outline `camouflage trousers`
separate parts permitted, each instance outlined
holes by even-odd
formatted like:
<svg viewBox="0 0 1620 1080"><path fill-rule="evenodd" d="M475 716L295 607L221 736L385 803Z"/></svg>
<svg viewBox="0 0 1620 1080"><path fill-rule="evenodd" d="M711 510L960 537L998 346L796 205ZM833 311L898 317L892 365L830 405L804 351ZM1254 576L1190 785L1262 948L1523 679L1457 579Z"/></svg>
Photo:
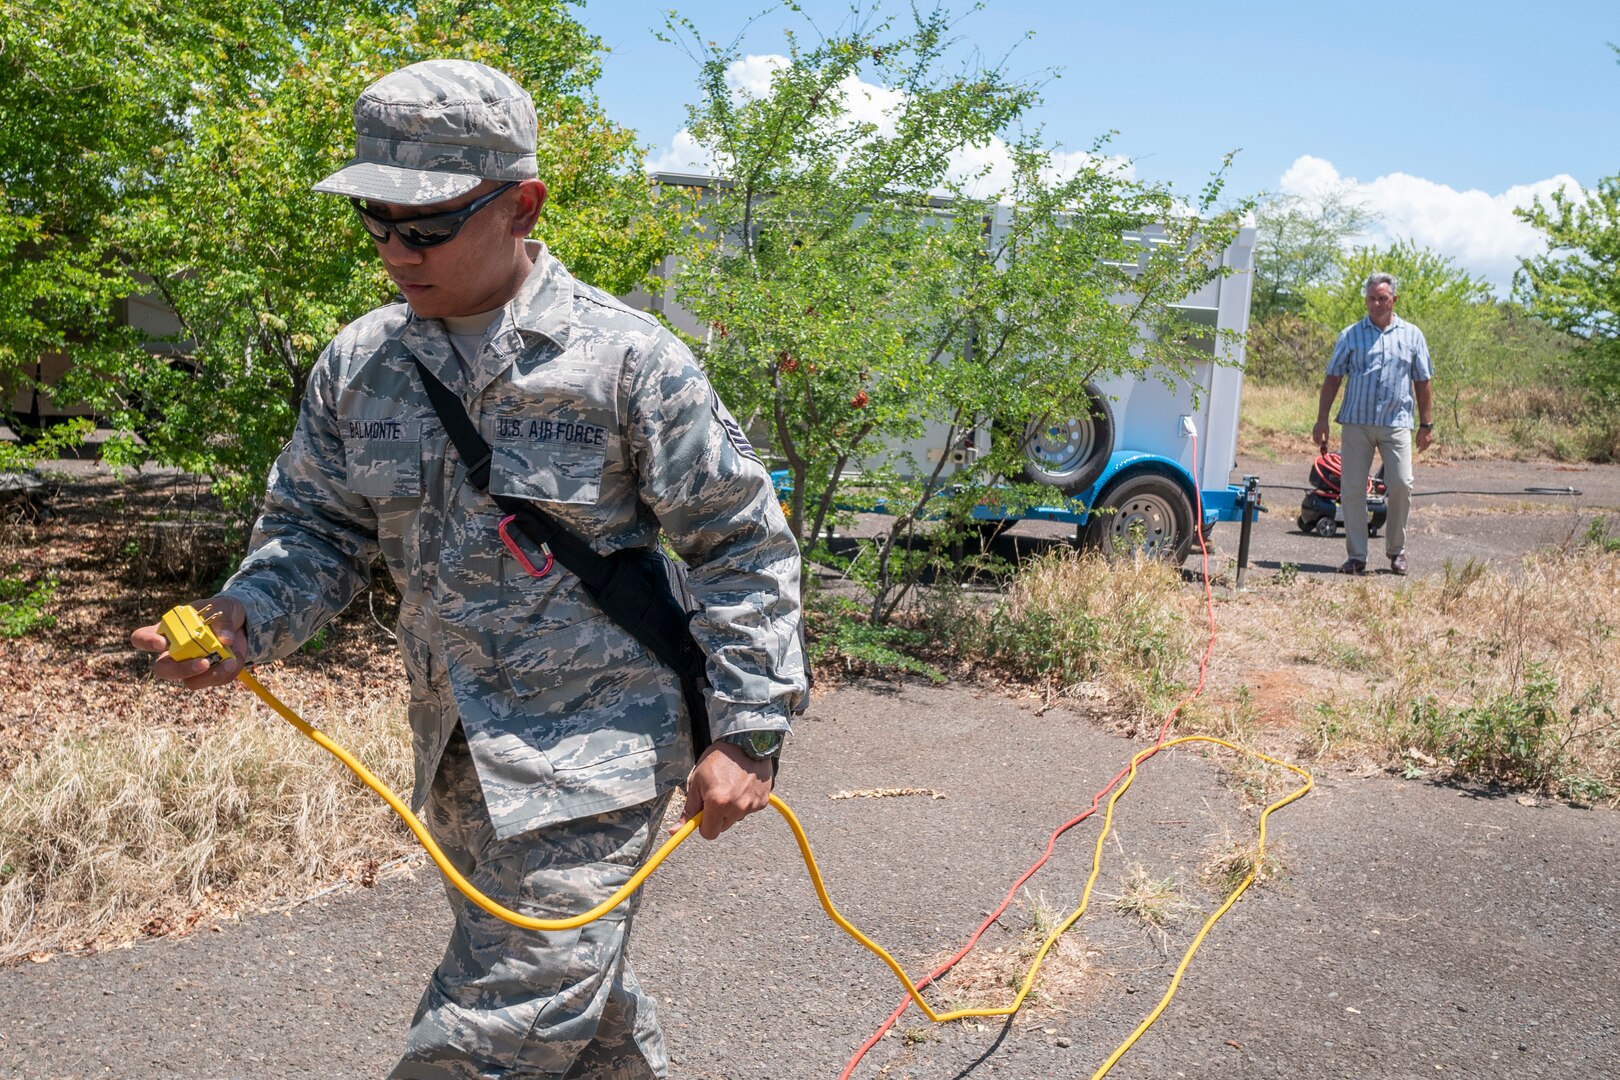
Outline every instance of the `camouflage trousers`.
<svg viewBox="0 0 1620 1080"><path fill-rule="evenodd" d="M483 911L446 883L455 923L448 947L417 1008L404 1055L389 1080L483 1080L552 1077L648 1080L667 1076L667 1059L653 1001L641 989L624 951L639 893L604 917L570 932L540 933L517 928ZM622 810L546 827L497 842L459 724L436 773L425 816L428 828L454 865L479 889L505 905L537 917L563 918L594 907L627 881L655 847L668 796Z"/></svg>

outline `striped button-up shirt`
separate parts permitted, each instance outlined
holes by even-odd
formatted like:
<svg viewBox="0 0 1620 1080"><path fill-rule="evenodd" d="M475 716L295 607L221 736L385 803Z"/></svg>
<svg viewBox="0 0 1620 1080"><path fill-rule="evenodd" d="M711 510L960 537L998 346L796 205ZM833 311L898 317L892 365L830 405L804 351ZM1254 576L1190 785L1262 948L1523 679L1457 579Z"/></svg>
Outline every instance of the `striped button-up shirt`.
<svg viewBox="0 0 1620 1080"><path fill-rule="evenodd" d="M1424 334L1418 327L1393 315L1388 326L1381 330L1366 317L1346 328L1339 337L1325 374L1345 377L1345 397L1337 418L1339 423L1411 428L1415 426L1412 383L1430 381L1433 372Z"/></svg>

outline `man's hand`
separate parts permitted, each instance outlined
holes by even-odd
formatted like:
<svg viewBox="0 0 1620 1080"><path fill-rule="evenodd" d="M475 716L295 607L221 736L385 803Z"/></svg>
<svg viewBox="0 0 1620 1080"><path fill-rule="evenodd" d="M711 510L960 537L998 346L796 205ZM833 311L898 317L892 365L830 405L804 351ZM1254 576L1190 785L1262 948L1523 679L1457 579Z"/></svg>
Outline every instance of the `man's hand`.
<svg viewBox="0 0 1620 1080"><path fill-rule="evenodd" d="M739 746L717 741L700 758L688 780L685 810L682 824L700 812L704 814L698 830L703 839L712 840L745 817L765 807L773 786L772 762L752 760Z"/></svg>
<svg viewBox="0 0 1620 1080"><path fill-rule="evenodd" d="M1330 433L1329 418L1332 407L1344 378L1339 375L1326 375L1319 392L1318 420L1313 431L1313 440L1323 454L1327 452Z"/></svg>
<svg viewBox="0 0 1620 1080"><path fill-rule="evenodd" d="M157 678L180 683L192 689L216 686L231 682L245 665L241 658L246 653L245 610L241 602L233 598L217 596L193 605L200 611L208 608L210 627L235 656L213 665L205 657L178 662L167 655L168 643L157 624L142 627L132 632L130 639L131 646L140 651L161 654L153 666L153 673Z"/></svg>
<svg viewBox="0 0 1620 1080"><path fill-rule="evenodd" d="M1413 395L1417 409L1419 424L1416 441L1416 445L1419 451L1425 450L1433 441L1432 430L1424 430L1423 425L1432 423L1433 412L1432 395L1432 384L1429 380L1413 381Z"/></svg>

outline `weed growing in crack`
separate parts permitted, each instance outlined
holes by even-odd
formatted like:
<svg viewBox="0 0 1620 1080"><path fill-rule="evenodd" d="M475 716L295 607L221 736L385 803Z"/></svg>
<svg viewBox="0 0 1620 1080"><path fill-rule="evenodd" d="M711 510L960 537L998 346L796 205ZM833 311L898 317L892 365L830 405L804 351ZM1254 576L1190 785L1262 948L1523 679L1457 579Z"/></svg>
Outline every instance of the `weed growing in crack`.
<svg viewBox="0 0 1620 1080"><path fill-rule="evenodd" d="M1200 878L1224 897L1231 894L1252 875L1252 887L1260 887L1277 878L1283 873L1283 864L1273 846L1268 847L1262 859L1255 843L1234 838L1229 829L1224 829L1213 848L1200 867Z"/></svg>
<svg viewBox="0 0 1620 1080"><path fill-rule="evenodd" d="M1122 884L1122 893L1113 903L1115 909L1150 930L1162 932L1182 914L1193 909L1194 905L1188 900L1181 885L1174 876L1154 877L1141 863L1133 864Z"/></svg>

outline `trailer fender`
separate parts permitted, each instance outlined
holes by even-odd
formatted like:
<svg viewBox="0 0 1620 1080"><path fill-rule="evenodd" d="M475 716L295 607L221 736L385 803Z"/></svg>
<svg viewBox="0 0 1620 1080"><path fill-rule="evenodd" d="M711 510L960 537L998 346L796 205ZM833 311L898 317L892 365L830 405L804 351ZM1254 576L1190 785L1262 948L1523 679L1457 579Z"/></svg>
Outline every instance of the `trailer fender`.
<svg viewBox="0 0 1620 1080"><path fill-rule="evenodd" d="M1088 511L1084 520L1077 528L1077 538L1087 547L1107 551L1138 530L1145 530L1144 542L1153 554L1177 565L1186 558L1194 541L1196 530L1210 523L1197 521L1198 493L1191 478L1180 464L1157 455L1118 453L1093 493L1085 500ZM1089 508L1108 511L1093 514Z"/></svg>

